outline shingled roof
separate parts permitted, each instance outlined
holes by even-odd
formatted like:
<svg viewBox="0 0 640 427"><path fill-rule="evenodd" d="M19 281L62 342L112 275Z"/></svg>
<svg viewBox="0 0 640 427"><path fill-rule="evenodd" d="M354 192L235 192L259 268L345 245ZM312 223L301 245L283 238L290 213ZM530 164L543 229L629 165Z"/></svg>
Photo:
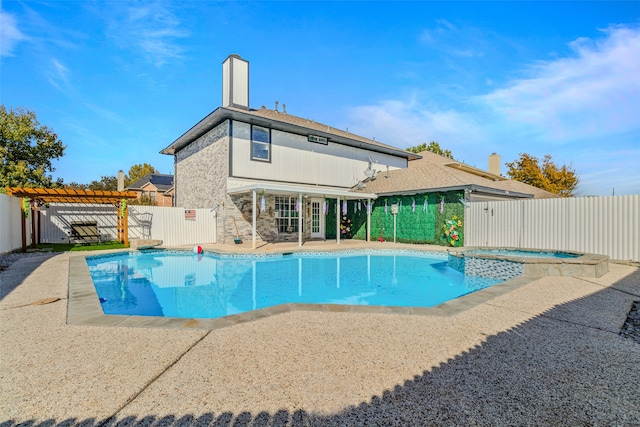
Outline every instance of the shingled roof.
<svg viewBox="0 0 640 427"><path fill-rule="evenodd" d="M428 151L420 152L421 159L410 161L407 168L388 171L379 171L375 180L365 180L366 187L359 189L355 187L352 191L374 193L381 196L395 194L408 194L420 192L445 191L451 189L461 189L466 188L513 197L532 198L549 198L558 197L551 193L518 181L508 179L499 175L495 175L463 163Z"/></svg>
<svg viewBox="0 0 640 427"><path fill-rule="evenodd" d="M134 182L133 184L127 187L127 189L134 190L141 190L146 184L150 183L154 185L158 190L158 191L165 192L173 188L173 175L167 174L155 174L151 173L153 174L148 174Z"/></svg>
<svg viewBox="0 0 640 427"><path fill-rule="evenodd" d="M420 158L420 156L402 149L342 130L308 119L303 118L279 111L267 109L263 107L259 109L244 109L232 107L219 107L204 118L167 147L160 153L173 155L225 120L231 119L268 127L295 134L307 136L311 134L319 136L326 137L329 141L340 144L364 148L405 158L411 160Z"/></svg>

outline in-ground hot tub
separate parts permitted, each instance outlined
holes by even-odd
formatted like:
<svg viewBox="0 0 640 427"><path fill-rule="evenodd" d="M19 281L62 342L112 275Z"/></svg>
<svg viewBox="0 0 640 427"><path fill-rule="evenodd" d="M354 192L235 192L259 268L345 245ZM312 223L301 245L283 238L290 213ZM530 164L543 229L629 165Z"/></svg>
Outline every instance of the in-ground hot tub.
<svg viewBox="0 0 640 427"><path fill-rule="evenodd" d="M548 276L599 277L608 272L608 256L564 251L556 251L537 249L468 247L459 249L449 250L449 266L457 269L465 274L472 275L498 277L506 275L510 277L523 276L535 277Z"/></svg>

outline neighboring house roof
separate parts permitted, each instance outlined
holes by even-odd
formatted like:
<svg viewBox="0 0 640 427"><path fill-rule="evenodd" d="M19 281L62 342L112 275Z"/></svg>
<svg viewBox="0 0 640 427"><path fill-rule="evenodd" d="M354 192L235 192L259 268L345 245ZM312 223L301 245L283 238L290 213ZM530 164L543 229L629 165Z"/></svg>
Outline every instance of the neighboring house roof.
<svg viewBox="0 0 640 427"><path fill-rule="evenodd" d="M331 142L368 149L370 150L402 157L412 160L421 158L418 155L389 145L313 121L282 112L264 108L247 110L231 107L219 107L191 128L159 153L173 155L225 120L232 119L300 135L307 136L311 134L328 138Z"/></svg>
<svg viewBox="0 0 640 427"><path fill-rule="evenodd" d="M150 184L154 185L158 191L163 192L167 192L173 188L173 175L167 174L148 174L134 182L133 184L127 187L127 189L134 190L142 190L145 185Z"/></svg>
<svg viewBox="0 0 640 427"><path fill-rule="evenodd" d="M420 192L443 191L457 189L470 189L477 192L499 194L512 197L535 198L545 198L558 197L556 195L524 183L493 174L452 159L427 151L420 152L421 159L410 161L407 168L398 169L389 171L378 171L376 179L363 181L366 187L360 188L355 187L352 191L374 193L380 196L395 194L413 194Z"/></svg>

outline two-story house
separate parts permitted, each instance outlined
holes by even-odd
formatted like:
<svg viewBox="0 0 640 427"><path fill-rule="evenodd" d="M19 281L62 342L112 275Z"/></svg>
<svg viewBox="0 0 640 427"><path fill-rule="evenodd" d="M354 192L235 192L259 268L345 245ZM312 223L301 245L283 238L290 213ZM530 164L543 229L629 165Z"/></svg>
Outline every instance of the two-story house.
<svg viewBox="0 0 640 427"><path fill-rule="evenodd" d="M288 114L284 111L249 108L249 63L236 55L231 55L223 63L222 83L223 105L214 110L168 146L160 153L174 156L174 206L215 209L218 228L218 242L227 243L238 237L252 240L254 248L260 241L298 240L299 244L308 239L324 239L330 233L340 239L341 210L346 208L346 200L358 201L357 206L366 207L377 195L365 192L354 193L350 190L379 170L389 171L407 167L409 160L421 158L413 153L316 122ZM332 223L325 223L329 209L335 210Z"/></svg>
<svg viewBox="0 0 640 427"><path fill-rule="evenodd" d="M173 193L174 189L173 182L173 175L167 174L160 174L150 173L137 180L129 186L125 188L125 190L137 192L137 202L144 201L148 204L165 207L169 207L173 206Z"/></svg>

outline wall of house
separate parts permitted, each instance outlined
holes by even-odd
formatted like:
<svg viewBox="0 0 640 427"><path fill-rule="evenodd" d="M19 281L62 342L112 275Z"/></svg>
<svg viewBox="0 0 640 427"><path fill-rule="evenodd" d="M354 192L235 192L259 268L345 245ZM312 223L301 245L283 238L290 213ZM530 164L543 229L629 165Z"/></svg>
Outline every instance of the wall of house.
<svg viewBox="0 0 640 427"><path fill-rule="evenodd" d="M229 172L228 164L229 156L229 121L225 121L176 154L175 172L174 176L175 188L175 206L187 208L212 208L219 203L224 204L226 197L226 182ZM224 227L218 227L221 234Z"/></svg>
<svg viewBox="0 0 640 427"><path fill-rule="evenodd" d="M225 224L226 242L229 243L237 236L244 241L252 241L252 215L251 211L252 201L252 193L242 193L244 194L228 195L228 202L225 206L226 218ZM272 194L265 194L265 209L261 210L261 195L257 193L256 204L256 209L258 217L256 223L257 241L259 245L264 242L285 241L298 241L298 233L279 233L277 229L275 206L275 200L276 196ZM302 211L303 231L303 239L308 240L311 236L311 207L309 199L303 199ZM235 226L233 221L235 218Z"/></svg>
<svg viewBox="0 0 640 427"><path fill-rule="evenodd" d="M373 162L372 168L385 171L388 164L390 170L407 167L407 159L330 142L326 145L309 142L306 137L276 130L271 131L271 162L251 160L251 126L245 123L233 121L233 137L231 141L231 176L236 177L294 183L322 185L349 188L357 184L359 180L365 179L364 171L368 166L369 156Z"/></svg>

